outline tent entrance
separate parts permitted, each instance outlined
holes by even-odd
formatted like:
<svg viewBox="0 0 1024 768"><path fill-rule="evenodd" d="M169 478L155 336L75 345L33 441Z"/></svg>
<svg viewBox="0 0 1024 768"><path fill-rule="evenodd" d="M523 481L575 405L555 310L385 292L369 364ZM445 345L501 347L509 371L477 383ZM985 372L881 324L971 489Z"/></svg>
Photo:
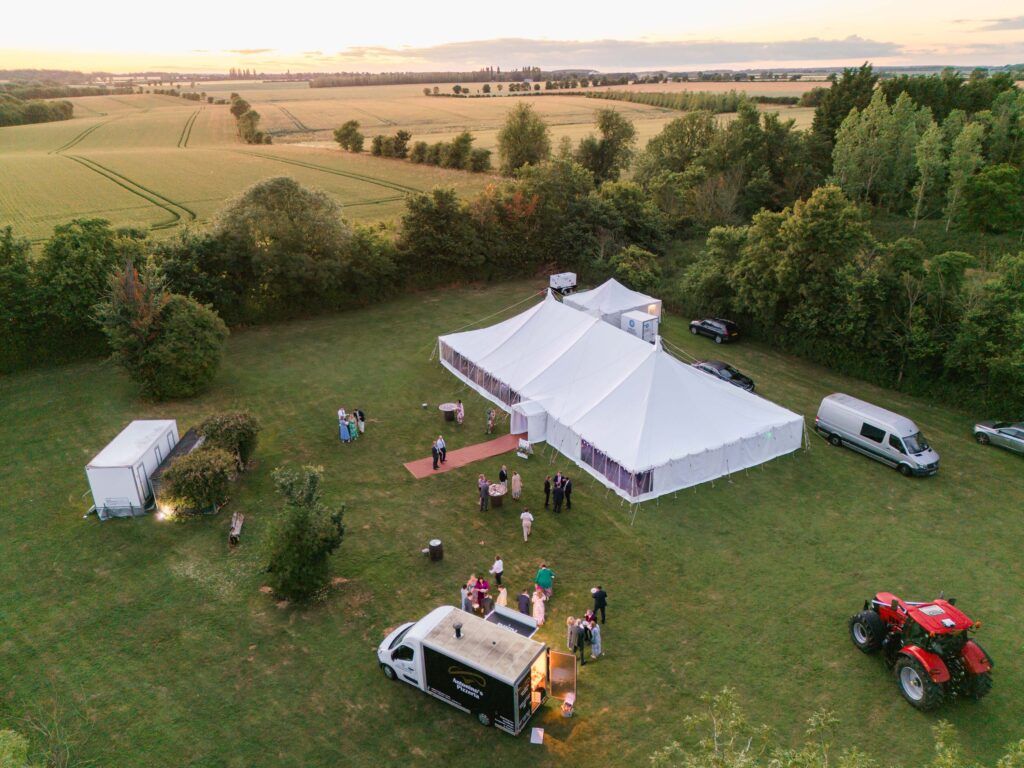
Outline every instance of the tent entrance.
<svg viewBox="0 0 1024 768"><path fill-rule="evenodd" d="M526 400L513 405L510 423L512 434L526 434L526 439L531 443L543 442L547 436L547 412L538 402Z"/></svg>

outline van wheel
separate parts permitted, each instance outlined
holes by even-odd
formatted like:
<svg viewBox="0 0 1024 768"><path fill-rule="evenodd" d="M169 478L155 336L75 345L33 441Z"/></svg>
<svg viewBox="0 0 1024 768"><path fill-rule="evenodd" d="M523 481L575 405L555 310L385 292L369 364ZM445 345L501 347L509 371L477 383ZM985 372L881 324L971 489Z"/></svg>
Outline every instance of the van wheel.
<svg viewBox="0 0 1024 768"><path fill-rule="evenodd" d="M477 713L477 718L481 725L485 727L490 727L493 725L491 716L483 712Z"/></svg>
<svg viewBox="0 0 1024 768"><path fill-rule="evenodd" d="M393 681L397 680L397 676L393 668L388 665L381 663L380 666L384 675L390 680Z"/></svg>
<svg viewBox="0 0 1024 768"><path fill-rule="evenodd" d="M910 467L906 464L900 464L897 469L901 475L905 477L909 477L912 475L912 471Z"/></svg>
<svg viewBox="0 0 1024 768"><path fill-rule="evenodd" d="M836 434L831 434L828 438L828 442L835 447L842 447L842 439Z"/></svg>

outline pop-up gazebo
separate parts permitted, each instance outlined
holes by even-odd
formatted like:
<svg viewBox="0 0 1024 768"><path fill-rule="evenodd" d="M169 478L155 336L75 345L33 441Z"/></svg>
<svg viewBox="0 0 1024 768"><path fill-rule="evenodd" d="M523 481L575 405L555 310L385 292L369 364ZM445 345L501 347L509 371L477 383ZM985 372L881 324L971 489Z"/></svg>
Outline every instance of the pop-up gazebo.
<svg viewBox="0 0 1024 768"><path fill-rule="evenodd" d="M601 285L591 290L579 292L565 297L562 303L573 308L599 317L617 328L620 327L621 316L626 312L639 311L660 318L662 310L661 300L630 289L612 278Z"/></svg>
<svg viewBox="0 0 1024 768"><path fill-rule="evenodd" d="M803 417L682 363L660 348L621 331L596 317L561 305L549 292L544 301L511 319L482 329L439 337L441 364L485 397L512 414L513 428L525 429L531 442L544 440L625 499L636 503L726 475L798 449L803 435Z"/></svg>

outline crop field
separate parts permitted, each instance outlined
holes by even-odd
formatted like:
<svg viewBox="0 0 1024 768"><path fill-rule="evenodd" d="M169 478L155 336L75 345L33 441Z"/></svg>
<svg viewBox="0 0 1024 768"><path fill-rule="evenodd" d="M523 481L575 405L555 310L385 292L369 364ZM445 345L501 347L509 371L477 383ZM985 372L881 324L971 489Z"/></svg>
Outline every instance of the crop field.
<svg viewBox="0 0 1024 768"><path fill-rule="evenodd" d="M890 407L916 420L943 458L938 476L914 480L811 435L805 451L642 505L635 515L603 487L543 447L526 462L510 454L422 480L414 480L400 463L421 456L441 428L452 450L482 440L485 402L429 359L435 336L491 315L494 323L541 286L533 282L423 293L357 312L236 332L229 340L225 363L210 394L166 405L142 401L124 375L107 363L94 362L0 377L0 613L1 727L23 727L21 717L57 719L69 735L75 760L99 765L232 766L642 766L651 752L673 739L691 743L682 719L698 711L700 694L732 686L751 720L771 724L783 745L802 743L805 718L824 706L839 717L834 749L857 748L887 765L920 768L933 756L930 729L941 717L955 724L967 758L989 764L1024 733L1024 671L1016 659L1024 610L1018 592L1024 573L1019 551L1024 476L1021 457L973 443L969 430L976 416L858 382L746 341L724 349L686 332L686 319L667 316L663 335L695 357L722 356L758 381L758 393L812 419L822 395L840 390ZM478 725L475 719L379 673L374 648L390 628L457 599L456 584L489 567L495 552L503 554L509 591L527 586L542 558L556 571L555 594L540 636L558 650L564 646L564 620L590 606L589 587L601 582L610 594L603 658L580 669L576 716L567 720L549 703L533 722L547 730L543 747ZM90 504L82 466L133 418L176 418L182 431L218 409L250 408L264 424L254 469L233 487L231 503L220 514L183 524L150 517L104 522L81 517ZM978 637L996 661L994 692L981 703L956 702L936 714L920 714L903 701L880 659L859 654L848 639L845 621L877 589L925 600L944 590L984 626ZM322 464L328 502L346 505L346 537L331 566L336 581L325 604L305 609L279 604L263 592L261 543L278 504L269 474L280 464ZM524 500L538 516L530 542L522 543L516 506L479 514L474 485L477 472L496 473L503 461L524 475ZM567 469L574 479L573 509L556 516L542 509L542 477ZM367 411L367 435L349 446L337 442L335 413L339 405ZM462 427L444 424L435 405L460 396L467 405ZM231 511L247 514L240 548L230 552L225 541ZM434 536L444 540L445 560L432 564L419 551Z"/></svg>
<svg viewBox="0 0 1024 768"><path fill-rule="evenodd" d="M286 174L335 196L352 222L391 221L401 216L407 194L450 185L465 195L474 195L495 178L416 165L406 162L342 153L332 141L332 130L349 119L358 120L366 137L403 129L428 142L448 140L464 129L474 132L477 147L497 150L497 133L508 109L517 102L511 97L472 99L426 97L419 85L311 89L304 83L199 83L196 88L218 98L238 90L262 116L261 126L274 134L274 145L250 147L239 142L229 108L154 94L73 98L76 118L66 122L0 128L0 226L11 224L18 235L40 242L49 236L54 225L79 215L109 218L117 226L130 225L152 229L157 236L167 235L183 224L207 221L225 202L253 183L270 176ZM564 135L576 141L593 131L594 111L603 108L617 109L635 123L640 147L681 113L651 106L560 95L527 100L549 124L555 144ZM809 125L811 110L765 107ZM794 86L770 83L759 86Z"/></svg>

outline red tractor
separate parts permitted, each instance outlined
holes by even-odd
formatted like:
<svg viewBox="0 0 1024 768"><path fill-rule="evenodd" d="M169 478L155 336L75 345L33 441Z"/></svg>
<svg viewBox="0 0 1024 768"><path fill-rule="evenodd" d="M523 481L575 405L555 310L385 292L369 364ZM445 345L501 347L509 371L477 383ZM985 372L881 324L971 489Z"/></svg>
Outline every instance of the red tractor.
<svg viewBox="0 0 1024 768"><path fill-rule="evenodd" d="M848 621L852 641L863 653L872 654L882 650L889 668L894 668L900 690L909 703L920 710L937 709L946 699L963 696L978 701L990 692L992 684L991 671L993 664L990 656L968 634L980 626L955 607L955 600L939 598L930 602L907 602L888 592L880 592L864 603L863 610Z"/></svg>

